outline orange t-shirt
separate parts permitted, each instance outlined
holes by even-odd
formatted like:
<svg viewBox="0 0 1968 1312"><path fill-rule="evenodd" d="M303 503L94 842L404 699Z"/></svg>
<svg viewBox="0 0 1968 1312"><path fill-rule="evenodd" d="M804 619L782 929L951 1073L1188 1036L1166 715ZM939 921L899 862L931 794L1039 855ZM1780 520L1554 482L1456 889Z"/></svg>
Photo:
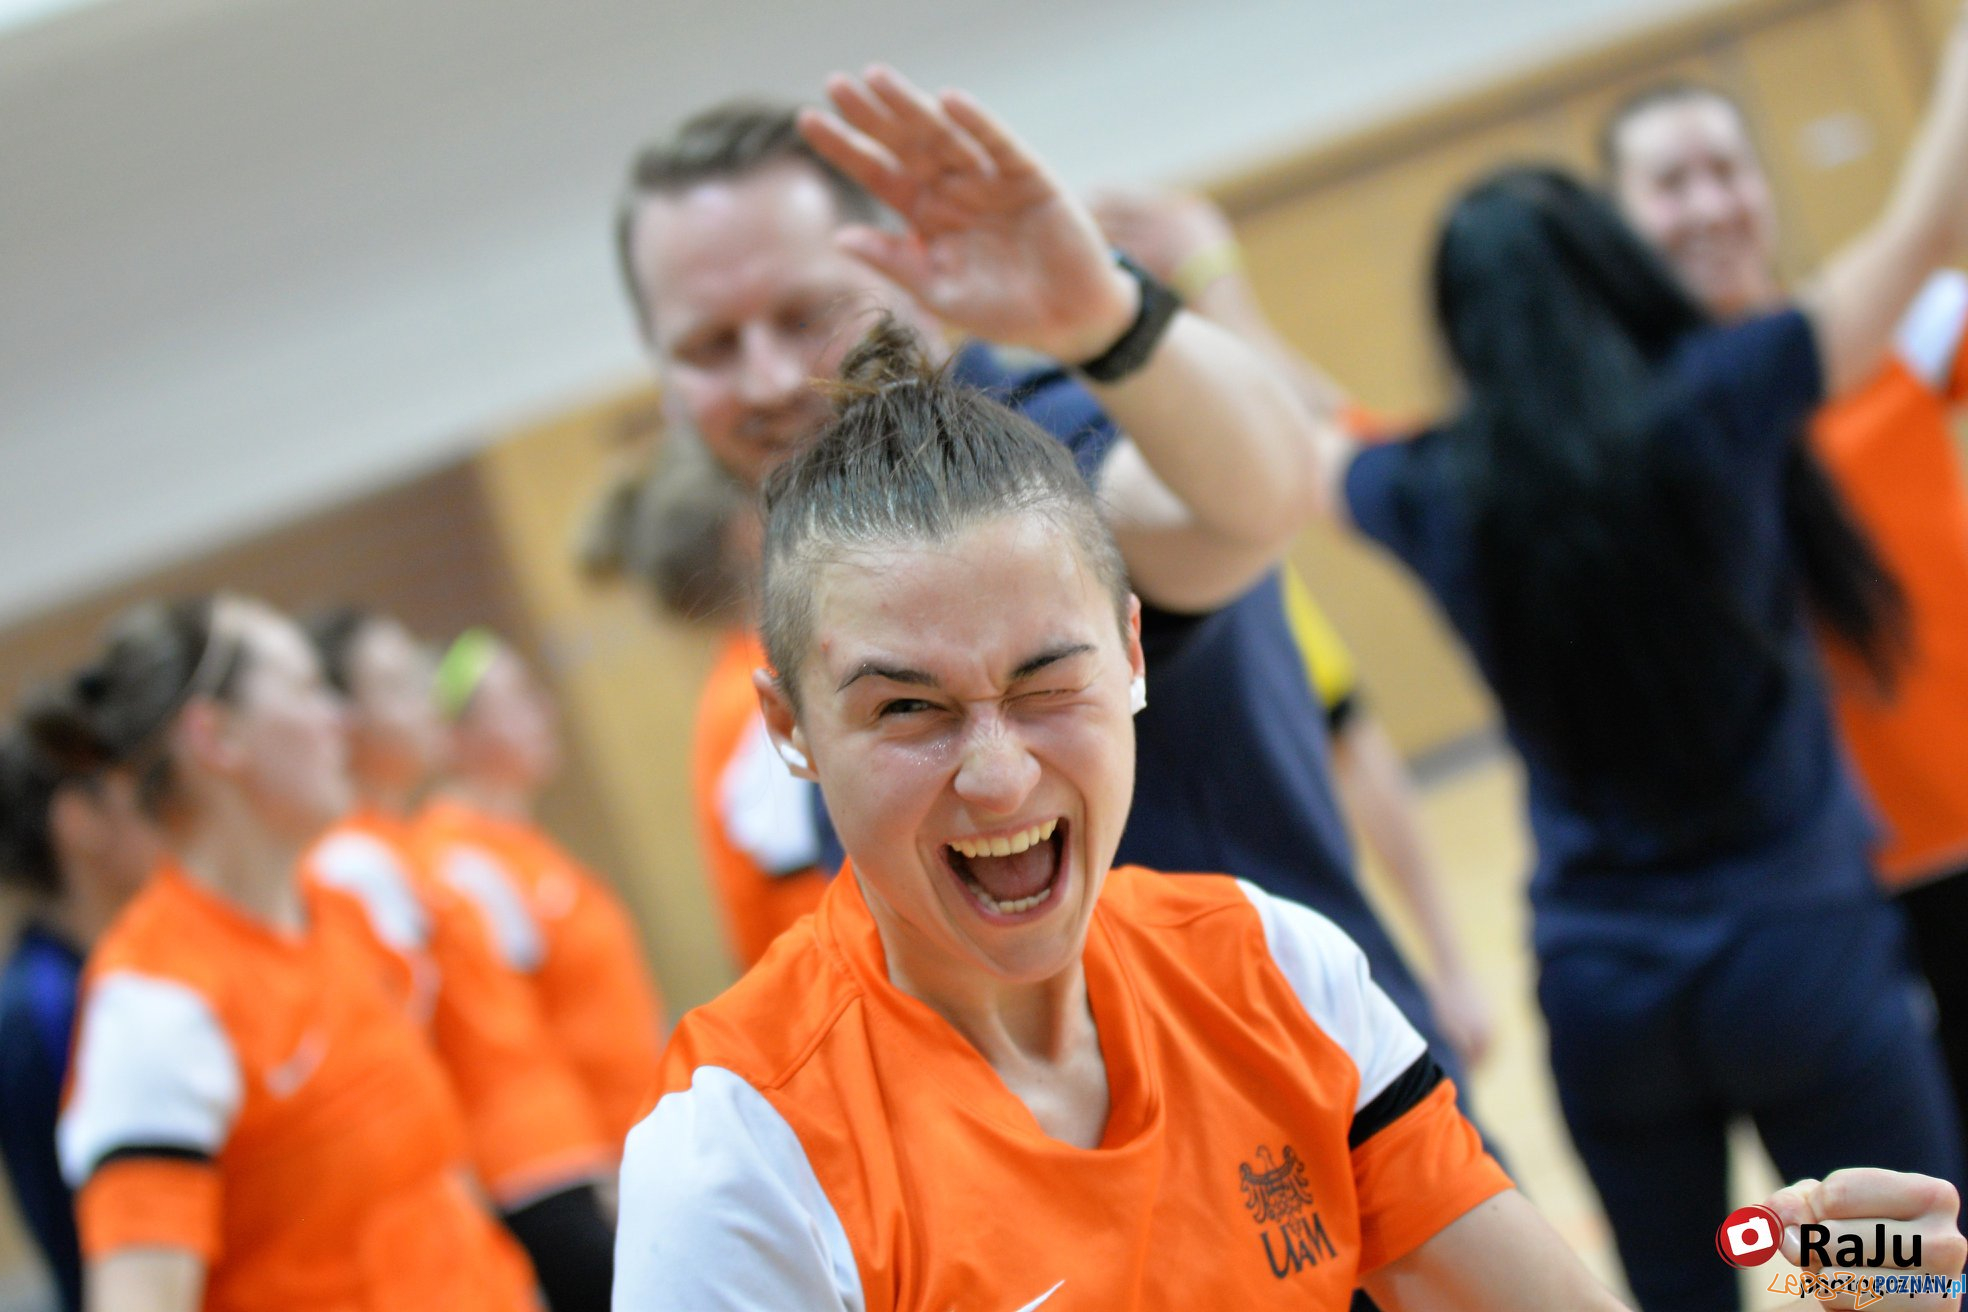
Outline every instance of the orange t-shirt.
<svg viewBox="0 0 1968 1312"><path fill-rule="evenodd" d="M477 909L504 966L530 983L549 1036L585 1087L597 1121L614 1154L652 1096L663 1027L661 1002L627 910L610 888L533 825L487 815L449 798L428 803L415 824L417 847L441 879Z"/></svg>
<svg viewBox="0 0 1968 1312"><path fill-rule="evenodd" d="M759 965L723 996L685 1017L665 1055L662 1098L630 1138L623 1168L615 1286L618 1305L653 1312L713 1312L760 1307L858 1307L870 1312L943 1312L952 1307L1114 1312L1208 1308L1345 1309L1362 1276L1406 1254L1511 1182L1488 1156L1418 1035L1370 979L1360 950L1324 917L1236 880L1119 868L1109 874L1084 947L1086 980L1111 1096L1102 1143L1087 1150L1053 1140L951 1024L888 981L879 935L851 870L835 880L816 915L782 936Z"/></svg>
<svg viewBox="0 0 1968 1312"><path fill-rule="evenodd" d="M752 676L767 663L755 633L733 633L724 644L699 699L692 746L693 804L699 839L734 956L742 969L752 966L780 933L817 906L829 879L817 866L819 847L811 782L794 778L770 747Z"/></svg>
<svg viewBox="0 0 1968 1312"><path fill-rule="evenodd" d="M423 1024L464 1112L473 1162L492 1197L507 1211L612 1170L615 1153L605 1147L585 1090L547 1034L531 989L503 967L474 907L432 875L414 850L408 823L365 807L330 829L302 858L303 877L349 894L364 907L373 933L413 994L413 1018Z"/></svg>
<svg viewBox="0 0 1968 1312"><path fill-rule="evenodd" d="M528 1312L535 1306L530 1267L472 1191L460 1113L422 1035L405 1015L401 979L383 968L362 909L332 890L305 888L307 930L289 935L257 922L167 865L124 911L93 953L85 974L75 1061L57 1136L64 1172L76 1190L82 1250L91 1258L138 1246L190 1249L208 1264L203 1307L214 1312L364 1312L487 1309Z"/></svg>
<svg viewBox="0 0 1968 1312"><path fill-rule="evenodd" d="M1968 392L1968 276L1949 270L1930 280L1901 325L1895 355L1867 386L1828 405L1816 418L1815 446L1908 597L1914 652L1890 700L1882 700L1848 653L1830 652L1836 708L1845 741L1887 827L1880 869L1887 883L1904 886L1968 863L1968 615L1968 495L1950 425L1950 411Z"/></svg>

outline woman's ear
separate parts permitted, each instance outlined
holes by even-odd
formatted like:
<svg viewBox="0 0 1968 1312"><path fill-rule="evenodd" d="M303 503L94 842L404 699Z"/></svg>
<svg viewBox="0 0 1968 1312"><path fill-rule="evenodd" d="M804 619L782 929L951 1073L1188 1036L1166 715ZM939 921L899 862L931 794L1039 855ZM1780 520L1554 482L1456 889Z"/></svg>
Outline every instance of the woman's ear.
<svg viewBox="0 0 1968 1312"><path fill-rule="evenodd" d="M795 777L817 782L817 776L806 748L806 742L789 699L771 671L762 669L754 672L754 684L759 696L762 715L775 750Z"/></svg>
<svg viewBox="0 0 1968 1312"><path fill-rule="evenodd" d="M237 766L240 753L232 741L224 707L210 697L194 696L178 714L177 721L170 731L172 750L182 753L202 770L220 774L229 773Z"/></svg>
<svg viewBox="0 0 1968 1312"><path fill-rule="evenodd" d="M57 787L51 800L48 815L48 832L58 858L65 866L70 860L87 861L93 859L107 844L107 830L98 800L85 788L73 785Z"/></svg>

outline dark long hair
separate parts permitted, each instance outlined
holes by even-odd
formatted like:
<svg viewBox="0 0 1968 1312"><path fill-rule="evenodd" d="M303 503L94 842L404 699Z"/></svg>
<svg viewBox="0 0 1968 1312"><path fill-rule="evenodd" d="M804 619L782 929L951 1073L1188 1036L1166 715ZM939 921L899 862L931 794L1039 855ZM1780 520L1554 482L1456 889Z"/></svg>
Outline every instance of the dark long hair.
<svg viewBox="0 0 1968 1312"><path fill-rule="evenodd" d="M1662 366L1678 343L1710 321L1656 257L1597 194L1559 171L1515 167L1486 178L1455 203L1442 230L1434 267L1435 310L1449 351L1468 388L1467 408L1450 424L1446 466L1463 499L1479 550L1474 566L1490 676L1520 733L1581 793L1659 823L1717 811L1716 802L1739 795L1744 767L1797 665L1791 612L1770 614L1730 584L1729 563L1750 511L1690 433L1664 431L1663 422L1722 423L1696 396L1677 397ZM1829 634L1858 652L1877 679L1887 682L1905 644L1905 601L1799 433L1784 470L1782 516L1796 570L1797 596Z"/></svg>
<svg viewBox="0 0 1968 1312"><path fill-rule="evenodd" d="M53 840L51 817L56 794L66 782L61 771L40 752L17 726L0 731L0 885L14 886L42 896L57 896L63 889L61 868Z"/></svg>

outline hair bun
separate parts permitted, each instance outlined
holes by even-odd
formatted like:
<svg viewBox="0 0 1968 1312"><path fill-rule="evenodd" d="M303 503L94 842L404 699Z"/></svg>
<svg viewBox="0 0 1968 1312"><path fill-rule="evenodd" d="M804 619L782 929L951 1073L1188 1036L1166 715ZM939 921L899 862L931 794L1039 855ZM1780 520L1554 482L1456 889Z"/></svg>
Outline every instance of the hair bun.
<svg viewBox="0 0 1968 1312"><path fill-rule="evenodd" d="M929 359L920 335L891 314L884 314L872 329L848 354L841 365L839 390L845 400L880 392L899 386L932 382L937 374Z"/></svg>
<svg viewBox="0 0 1968 1312"><path fill-rule="evenodd" d="M31 691L22 703L19 715L20 729L31 746L64 774L87 774L113 763L115 753L97 721L97 708L102 698L106 675L100 668L90 665L65 678L52 680Z"/></svg>

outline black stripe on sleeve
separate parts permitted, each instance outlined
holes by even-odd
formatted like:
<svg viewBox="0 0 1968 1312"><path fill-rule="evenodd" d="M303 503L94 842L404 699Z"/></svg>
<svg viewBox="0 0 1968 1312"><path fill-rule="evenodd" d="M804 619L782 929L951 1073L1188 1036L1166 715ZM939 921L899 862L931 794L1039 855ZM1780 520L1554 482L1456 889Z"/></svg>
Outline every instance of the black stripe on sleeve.
<svg viewBox="0 0 1968 1312"><path fill-rule="evenodd" d="M210 1164L214 1156L206 1150L180 1144L157 1143L123 1145L109 1151L99 1158L90 1172L91 1177L108 1165L127 1160L166 1160L187 1162L197 1164Z"/></svg>
<svg viewBox="0 0 1968 1312"><path fill-rule="evenodd" d="M1366 1105L1355 1113L1348 1136L1349 1148L1356 1149L1371 1137L1397 1120L1428 1096L1445 1078L1445 1074L1430 1054L1425 1051L1407 1069Z"/></svg>

